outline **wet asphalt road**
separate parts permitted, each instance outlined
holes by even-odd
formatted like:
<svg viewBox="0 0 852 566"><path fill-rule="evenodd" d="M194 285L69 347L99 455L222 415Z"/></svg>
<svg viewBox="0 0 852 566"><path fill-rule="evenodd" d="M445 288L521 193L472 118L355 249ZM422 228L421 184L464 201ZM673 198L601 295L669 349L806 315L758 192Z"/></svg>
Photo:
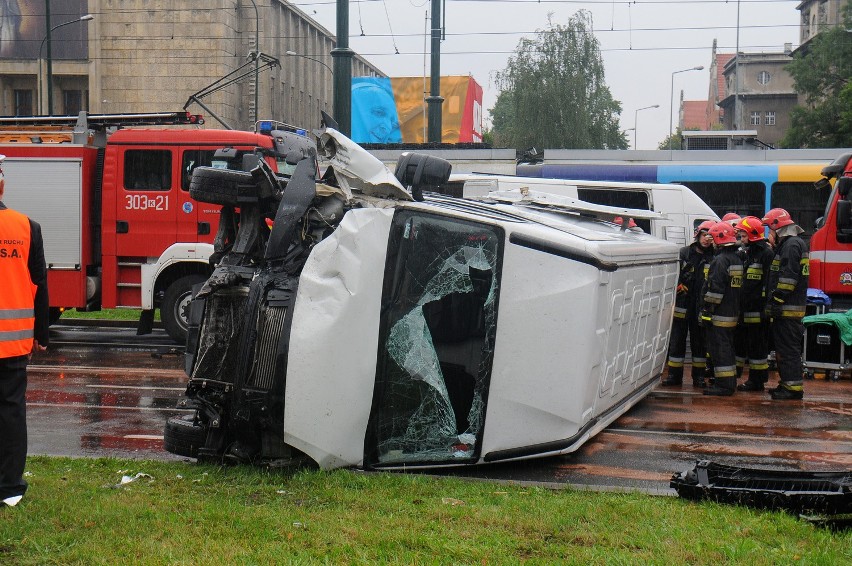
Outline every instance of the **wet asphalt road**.
<svg viewBox="0 0 852 566"><path fill-rule="evenodd" d="M820 379L805 382L805 401L772 402L766 393L739 393L729 398L707 397L688 385L678 388L659 388L572 455L441 472L480 478L647 490L666 493L671 474L690 468L698 459L712 459L726 464L785 470L831 471L852 469L852 379L847 374L837 382ZM28 413L30 454L95 457L107 456L165 460L184 460L162 450L162 429L168 417L181 413L175 406L186 385L182 356L161 329L148 336L136 337L134 330L63 326L52 329L53 348L32 361L29 372Z"/></svg>

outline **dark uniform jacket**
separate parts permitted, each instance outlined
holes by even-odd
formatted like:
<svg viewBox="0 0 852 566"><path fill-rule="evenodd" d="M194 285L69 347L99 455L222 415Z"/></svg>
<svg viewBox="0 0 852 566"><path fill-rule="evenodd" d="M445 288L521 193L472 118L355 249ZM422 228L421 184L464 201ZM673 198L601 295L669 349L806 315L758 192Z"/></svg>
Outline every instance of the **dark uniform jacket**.
<svg viewBox="0 0 852 566"><path fill-rule="evenodd" d="M741 293L741 308L743 315L743 322L748 323L760 323L766 305L766 285L770 269L775 253L766 241L750 242L746 247L745 276Z"/></svg>
<svg viewBox="0 0 852 566"><path fill-rule="evenodd" d="M771 265L767 283L767 306L774 316L780 316L792 318L802 318L805 314L809 273L808 245L800 237L791 235L783 238L778 242Z"/></svg>
<svg viewBox="0 0 852 566"><path fill-rule="evenodd" d="M713 325L721 327L735 327L739 318L744 266L736 246L729 245L721 247L713 259L709 267L707 279L704 289L702 310L709 314Z"/></svg>
<svg viewBox="0 0 852 566"><path fill-rule="evenodd" d="M696 242L681 248L679 256L681 268L678 283L678 293L676 299L675 310L676 316L680 313L684 314L698 312L700 306L701 292L704 284L705 274L705 265L711 261L713 256L713 248L703 248Z"/></svg>

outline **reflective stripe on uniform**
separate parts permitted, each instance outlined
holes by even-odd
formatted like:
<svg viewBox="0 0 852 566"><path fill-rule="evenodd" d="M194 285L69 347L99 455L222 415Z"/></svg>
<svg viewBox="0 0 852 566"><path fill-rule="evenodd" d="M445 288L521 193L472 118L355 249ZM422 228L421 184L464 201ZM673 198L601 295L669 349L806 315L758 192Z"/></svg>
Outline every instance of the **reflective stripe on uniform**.
<svg viewBox="0 0 852 566"><path fill-rule="evenodd" d="M23 329L25 330L5 331L0 331L0 342L8 342L31 338L35 337L34 336L34 329Z"/></svg>
<svg viewBox="0 0 852 566"><path fill-rule="evenodd" d="M684 358L676 358L670 357L668 361L668 366L671 367L680 368L684 366Z"/></svg>
<svg viewBox="0 0 852 566"><path fill-rule="evenodd" d="M713 314L711 318L713 325L719 327L735 327L738 321L738 317L733 317L717 315Z"/></svg>
<svg viewBox="0 0 852 566"><path fill-rule="evenodd" d="M722 293L709 292L705 293L704 299L706 302L718 304L721 303L723 297Z"/></svg>
<svg viewBox="0 0 852 566"><path fill-rule="evenodd" d="M766 370L769 368L768 359L764 358L759 360L755 359L749 359L748 361L750 369L755 370Z"/></svg>
<svg viewBox="0 0 852 566"><path fill-rule="evenodd" d="M759 324L762 320L760 312L749 311L751 312L743 312L743 322L747 324Z"/></svg>
<svg viewBox="0 0 852 566"><path fill-rule="evenodd" d="M716 378L735 377L736 375L736 366L715 366L713 373Z"/></svg>
<svg viewBox="0 0 852 566"><path fill-rule="evenodd" d="M23 309L0 309L0 320L20 319L27 318L34 318L35 314L33 309L29 309L25 308Z"/></svg>

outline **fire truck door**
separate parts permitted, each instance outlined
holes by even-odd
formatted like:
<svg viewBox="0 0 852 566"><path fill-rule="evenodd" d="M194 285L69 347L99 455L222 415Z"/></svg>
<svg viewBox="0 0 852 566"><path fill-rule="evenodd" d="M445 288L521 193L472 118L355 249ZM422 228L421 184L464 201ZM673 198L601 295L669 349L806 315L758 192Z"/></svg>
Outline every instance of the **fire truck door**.
<svg viewBox="0 0 852 566"><path fill-rule="evenodd" d="M186 242L201 242L212 243L218 228L219 212L220 206L196 201L190 197L189 191L193 170L198 167L240 168L224 159L216 159L214 150L203 148L185 148L181 150L180 163L180 190L178 194L179 206L177 221L177 226L179 241Z"/></svg>
<svg viewBox="0 0 852 566"><path fill-rule="evenodd" d="M130 257L134 258L159 257L163 251L177 240L177 217L179 206L179 185L174 165L174 150L162 148L140 149L125 149L119 160L120 171L119 184L121 188L116 196L116 254L119 262L136 261L125 259Z"/></svg>

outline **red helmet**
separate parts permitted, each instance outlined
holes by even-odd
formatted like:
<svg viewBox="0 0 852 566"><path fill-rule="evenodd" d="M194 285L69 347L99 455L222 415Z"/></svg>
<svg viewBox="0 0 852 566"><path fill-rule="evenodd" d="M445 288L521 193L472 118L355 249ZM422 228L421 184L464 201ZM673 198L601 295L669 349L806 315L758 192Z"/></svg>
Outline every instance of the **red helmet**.
<svg viewBox="0 0 852 566"><path fill-rule="evenodd" d="M706 220L700 224L695 228L694 237L697 239L701 231L709 231L716 223L716 221L710 220Z"/></svg>
<svg viewBox="0 0 852 566"><path fill-rule="evenodd" d="M770 229L775 230L784 226L790 225L794 223L790 215L785 209L779 208L773 208L762 218L762 222L770 228Z"/></svg>
<svg viewBox="0 0 852 566"><path fill-rule="evenodd" d="M722 221L730 223L734 227L741 218L738 214L731 212L726 214L722 217Z"/></svg>
<svg viewBox="0 0 852 566"><path fill-rule="evenodd" d="M736 232L733 226L728 222L722 221L715 224L709 231L713 238L714 242L717 246L723 246L737 243Z"/></svg>
<svg viewBox="0 0 852 566"><path fill-rule="evenodd" d="M759 218L752 216L748 216L742 219L735 225L735 230L745 232L747 235L749 242L756 242L764 239L764 226Z"/></svg>

